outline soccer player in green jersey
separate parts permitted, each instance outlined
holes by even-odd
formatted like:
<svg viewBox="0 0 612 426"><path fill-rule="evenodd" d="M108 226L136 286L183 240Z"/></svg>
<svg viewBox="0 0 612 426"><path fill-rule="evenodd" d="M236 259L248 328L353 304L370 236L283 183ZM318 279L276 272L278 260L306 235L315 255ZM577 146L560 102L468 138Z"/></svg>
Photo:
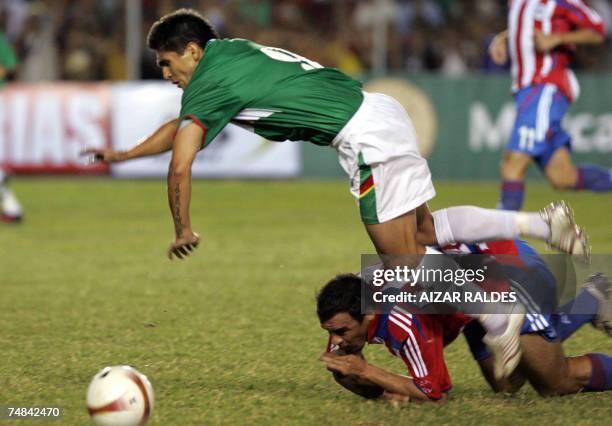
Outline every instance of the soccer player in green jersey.
<svg viewBox="0 0 612 426"><path fill-rule="evenodd" d="M173 150L168 175L168 198L175 229L175 239L168 251L168 257L185 258L197 247L200 237L192 228L189 212L191 193L191 167L197 153L208 145L228 123L235 123L273 141L306 141L336 149L342 166L349 176L352 192L358 203L363 224L379 254L425 254L425 245L444 245L458 241L468 243L493 239L513 239L521 235L542 238L565 252L589 254L586 236L574 222L570 209L563 203L553 204L540 213L501 212L471 207L456 207L431 213L425 203L436 195L426 160L420 155L413 126L403 107L390 96L363 92L360 83L335 69L328 68L286 50L263 46L245 39L219 39L215 29L194 10L180 9L163 17L152 26L148 36L148 46L155 51L164 78L183 89L180 117L167 123L142 142L129 150L121 152L110 149L92 149L84 151L102 161L117 162ZM505 315L489 315L480 319L487 331L500 336L500 345L514 351L516 345L507 344L510 335L519 336L515 325ZM504 359L504 369L512 371L512 363Z"/></svg>

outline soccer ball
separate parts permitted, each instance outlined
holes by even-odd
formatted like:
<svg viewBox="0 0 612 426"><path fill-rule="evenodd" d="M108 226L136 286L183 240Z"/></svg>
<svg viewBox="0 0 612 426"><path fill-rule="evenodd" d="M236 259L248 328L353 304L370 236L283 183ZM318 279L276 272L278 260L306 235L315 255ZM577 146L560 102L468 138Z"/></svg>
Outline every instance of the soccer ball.
<svg viewBox="0 0 612 426"><path fill-rule="evenodd" d="M111 366L103 369L95 375L88 387L86 401L89 413L94 423L98 426L135 426L145 424L153 412L154 396L152 386L146 376L129 366Z"/></svg>

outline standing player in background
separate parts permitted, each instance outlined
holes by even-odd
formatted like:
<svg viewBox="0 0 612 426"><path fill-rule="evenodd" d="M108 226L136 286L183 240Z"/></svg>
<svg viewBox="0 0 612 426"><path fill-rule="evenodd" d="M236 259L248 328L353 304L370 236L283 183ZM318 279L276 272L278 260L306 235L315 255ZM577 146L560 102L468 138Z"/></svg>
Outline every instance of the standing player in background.
<svg viewBox="0 0 612 426"><path fill-rule="evenodd" d="M495 37L490 47L491 58L500 65L511 59L512 89L516 100L517 116L501 166L502 185L500 207L506 210L520 210L523 204L526 172L531 162L535 161L553 187L557 189L612 191L612 171L596 165L585 164L574 167L570 155L570 136L561 126L561 122L569 106L579 95L579 85L570 67L577 45L602 43L606 37L603 22L598 14L581 0L509 0L508 29Z"/></svg>
<svg viewBox="0 0 612 426"><path fill-rule="evenodd" d="M191 168L197 153L211 142L228 123L233 122L273 141L307 141L338 150L340 163L351 179L351 192L358 200L362 221L378 253L391 255L426 254L424 244L442 245L457 241L467 242L518 237L521 233L546 240L566 252L588 254L586 236L575 223L568 207L562 203L551 205L541 213L509 213L469 207L457 207L432 215L426 203L436 195L426 160L420 155L413 126L403 107L391 97L363 92L360 83L335 69L328 68L286 50L263 46L244 39L220 39L212 26L194 10L180 9L163 17L152 26L146 44L156 52L163 77L183 90L180 117L167 123L138 145L125 152L102 149L85 150L97 159L109 162L120 161L172 151L168 175L168 198L175 229L175 239L168 252L169 257L185 258L197 247L200 237L191 227L189 208L191 197ZM477 315L490 335L492 345L508 356L497 357L500 375L510 373L518 360L518 316L505 315L508 308L500 305L499 311Z"/></svg>
<svg viewBox="0 0 612 426"><path fill-rule="evenodd" d="M7 222L19 222L22 217L22 208L15 195L10 189L8 185L8 179L5 171L0 164L0 220ZM3 86L8 75L14 69L17 64L17 59L14 51L10 45L4 33L0 32L0 88Z"/></svg>

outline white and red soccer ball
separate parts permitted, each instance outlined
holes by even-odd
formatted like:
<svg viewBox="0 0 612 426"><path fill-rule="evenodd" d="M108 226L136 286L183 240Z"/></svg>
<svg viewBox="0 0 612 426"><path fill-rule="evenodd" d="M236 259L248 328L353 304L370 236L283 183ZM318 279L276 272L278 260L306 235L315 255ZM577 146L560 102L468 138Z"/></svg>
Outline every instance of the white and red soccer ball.
<svg viewBox="0 0 612 426"><path fill-rule="evenodd" d="M88 388L86 400L89 413L94 423L98 426L131 426L144 425L152 414L154 401L153 388L146 376L129 366L111 366L103 369L94 376Z"/></svg>

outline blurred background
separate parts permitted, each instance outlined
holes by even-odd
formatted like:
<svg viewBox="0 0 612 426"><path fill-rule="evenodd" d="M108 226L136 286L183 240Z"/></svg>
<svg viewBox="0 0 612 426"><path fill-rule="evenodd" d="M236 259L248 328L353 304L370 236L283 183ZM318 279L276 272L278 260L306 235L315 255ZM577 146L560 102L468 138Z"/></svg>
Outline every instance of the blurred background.
<svg viewBox="0 0 612 426"><path fill-rule="evenodd" d="M223 37L246 37L259 43L287 49L327 66L335 67L363 81L370 90L387 92L400 100L414 120L423 153L427 156L434 175L440 178L496 179L499 159L513 123L514 113L507 67L495 66L486 53L492 37L506 27L507 0L92 0L0 0L0 28L15 51L18 63L0 94L0 119L6 123L0 134L0 166L15 173L93 172L127 176L164 174L168 160L164 157L140 169L138 165L89 168L82 166L77 152L85 146L112 146L125 149L179 112L180 92L162 81L153 53L146 48L146 36L152 23L164 14L183 6L197 9L211 21ZM342 175L333 152L305 144L295 147L243 150L244 140L261 143L229 127L202 155L202 176L326 177ZM584 95L572 106L564 124L573 137L575 152L581 161L602 161L612 166L612 112L608 103L612 96L612 83L608 80L612 66L612 43L609 35L604 45L580 47L574 64ZM612 28L612 1L591 0L587 3L601 14L607 28ZM252 165L257 157L268 165L249 169L244 164ZM277 153L265 159L265 153ZM239 155L243 165L236 165Z"/></svg>
<svg viewBox="0 0 612 426"><path fill-rule="evenodd" d="M223 37L241 37L255 40L262 44L286 48L328 66L337 67L352 75L358 76L368 72L383 73L391 71L429 72L457 78L476 72L491 73L501 71L487 58L486 49L492 36L505 27L508 0L211 0L2 0L0 25L15 48L20 61L15 78L24 81L63 80L112 80L155 79L161 77L153 56L144 44L148 29L158 17L179 7L192 7L202 12L215 26ZM611 71L612 64L610 52L611 44L609 38L605 46L580 50L575 66L579 70ZM608 28L612 27L612 3L608 0L591 0L589 4L601 14Z"/></svg>

